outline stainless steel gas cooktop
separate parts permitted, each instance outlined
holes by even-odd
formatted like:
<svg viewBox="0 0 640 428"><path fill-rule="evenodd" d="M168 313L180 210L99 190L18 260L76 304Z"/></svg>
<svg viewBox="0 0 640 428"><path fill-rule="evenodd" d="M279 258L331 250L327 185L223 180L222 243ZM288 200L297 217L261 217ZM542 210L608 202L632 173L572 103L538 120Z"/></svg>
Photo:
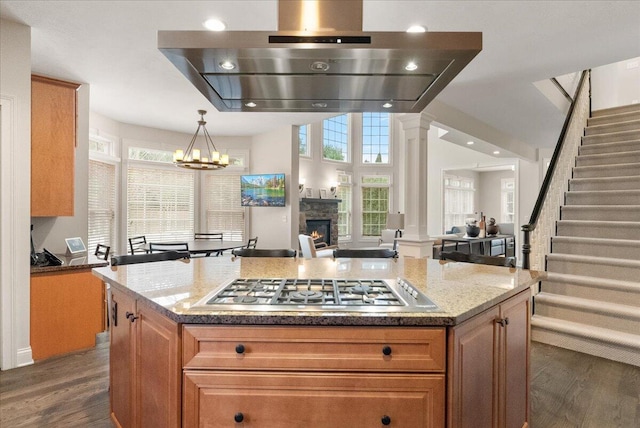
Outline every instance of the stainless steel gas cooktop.
<svg viewBox="0 0 640 428"><path fill-rule="evenodd" d="M235 279L216 289L193 306L222 310L265 311L339 311L372 312L436 312L441 311L437 305L407 281L400 278L396 280L364 279L293 279L274 278L270 279Z"/></svg>

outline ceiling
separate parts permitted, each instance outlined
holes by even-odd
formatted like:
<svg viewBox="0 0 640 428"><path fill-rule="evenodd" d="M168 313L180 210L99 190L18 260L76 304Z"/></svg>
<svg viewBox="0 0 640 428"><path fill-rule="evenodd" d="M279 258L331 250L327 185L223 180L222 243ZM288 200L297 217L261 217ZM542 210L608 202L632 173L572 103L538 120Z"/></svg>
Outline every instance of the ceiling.
<svg viewBox="0 0 640 428"><path fill-rule="evenodd" d="M107 1L83 0L63 1L1 0L0 17L32 26L32 72L90 84L91 110L120 122L193 134L198 118L196 110L205 108L210 132L215 136L250 136L291 124L310 123L331 115L314 113L219 113L157 49L157 30L203 30L202 24L207 18L218 17L233 31L276 31L277 27L277 0L155 1ZM363 0L363 31L403 31L413 24L420 24L432 31L479 31L483 33L483 50L435 99L496 129L510 139L535 147L552 147L556 142L564 117L534 86L533 82L640 56L640 1L477 1Z"/></svg>

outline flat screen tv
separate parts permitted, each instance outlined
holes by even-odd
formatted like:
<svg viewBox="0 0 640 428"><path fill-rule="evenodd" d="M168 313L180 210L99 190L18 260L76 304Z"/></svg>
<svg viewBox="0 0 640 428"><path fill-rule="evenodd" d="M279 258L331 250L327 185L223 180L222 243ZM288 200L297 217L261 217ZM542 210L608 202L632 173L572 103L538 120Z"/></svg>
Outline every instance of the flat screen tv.
<svg viewBox="0 0 640 428"><path fill-rule="evenodd" d="M265 174L241 175L241 206L280 207L285 207L285 173L278 173L274 174Z"/></svg>

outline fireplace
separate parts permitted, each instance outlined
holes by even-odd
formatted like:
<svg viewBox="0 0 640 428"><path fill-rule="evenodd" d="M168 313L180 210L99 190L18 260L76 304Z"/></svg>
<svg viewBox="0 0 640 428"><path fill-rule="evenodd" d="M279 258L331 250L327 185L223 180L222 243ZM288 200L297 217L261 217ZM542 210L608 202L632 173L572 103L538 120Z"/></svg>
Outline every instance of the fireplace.
<svg viewBox="0 0 640 428"><path fill-rule="evenodd" d="M331 238L331 219L320 219L316 220L306 220L306 234L309 235L314 239L314 243L317 245L324 242L328 245L332 245Z"/></svg>

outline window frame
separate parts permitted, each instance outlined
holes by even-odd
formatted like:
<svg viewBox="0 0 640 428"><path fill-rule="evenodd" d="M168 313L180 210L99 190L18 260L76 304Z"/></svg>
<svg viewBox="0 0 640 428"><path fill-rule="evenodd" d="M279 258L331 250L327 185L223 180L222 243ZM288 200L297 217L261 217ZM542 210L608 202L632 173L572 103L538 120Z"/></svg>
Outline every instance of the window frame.
<svg viewBox="0 0 640 428"><path fill-rule="evenodd" d="M362 241L377 240L381 235L381 233L377 235L365 234L365 214L375 213L384 214L384 221L377 223L380 228L380 232L386 228L386 216L390 211L392 204L393 176L392 174L362 174L360 177L360 229L360 237ZM387 206L384 211L378 211L374 212L365 210L365 189L369 188L383 188L387 189ZM376 179L384 178L387 182L373 182L367 183L366 180L375 178Z"/></svg>
<svg viewBox="0 0 640 428"><path fill-rule="evenodd" d="M323 119L321 122L321 146L320 155L323 162L341 164L350 164L353 150L352 149L352 115L348 113L344 113L342 114ZM325 145L325 123L338 117L345 117L346 121L345 125L346 129L345 133L346 139L345 145L346 147L346 152L342 151L345 156L345 160L338 160L325 157L324 153Z"/></svg>
<svg viewBox="0 0 640 428"><path fill-rule="evenodd" d="M393 121L393 117L391 113L381 112L364 112L360 114L359 138L360 148L360 165L366 168L387 167L391 167L393 164ZM388 161L379 163L375 162L365 162L365 154L364 150L365 140L365 114L386 114L388 124L387 129L388 131L386 145L387 143L387 151Z"/></svg>

